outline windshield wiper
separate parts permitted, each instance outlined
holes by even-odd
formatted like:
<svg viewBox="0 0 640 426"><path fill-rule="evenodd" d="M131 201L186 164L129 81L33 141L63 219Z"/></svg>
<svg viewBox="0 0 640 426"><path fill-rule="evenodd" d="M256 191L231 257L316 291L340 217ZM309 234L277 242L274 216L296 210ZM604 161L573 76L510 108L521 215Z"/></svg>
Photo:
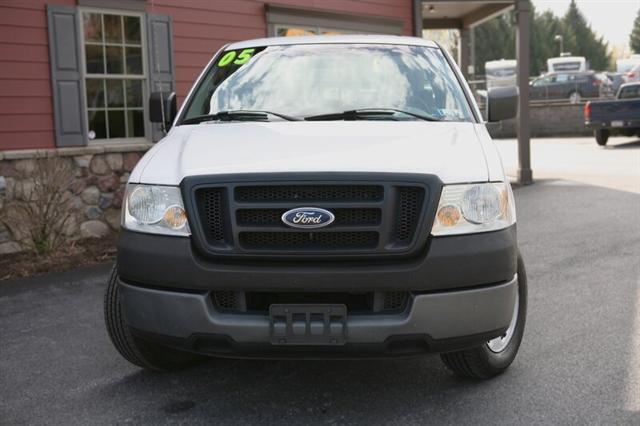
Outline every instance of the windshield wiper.
<svg viewBox="0 0 640 426"><path fill-rule="evenodd" d="M217 113L197 116L182 120L181 124L195 124L210 121L268 121L269 115L272 115L288 121L300 121L300 119L283 114L269 111L235 110L229 111L221 111Z"/></svg>
<svg viewBox="0 0 640 426"><path fill-rule="evenodd" d="M312 121L352 120L367 119L371 117L382 116L392 116L398 114L402 114L427 121L444 121L437 117L430 116L392 108L368 108L364 109L351 110L335 113L323 114L304 117L305 120Z"/></svg>

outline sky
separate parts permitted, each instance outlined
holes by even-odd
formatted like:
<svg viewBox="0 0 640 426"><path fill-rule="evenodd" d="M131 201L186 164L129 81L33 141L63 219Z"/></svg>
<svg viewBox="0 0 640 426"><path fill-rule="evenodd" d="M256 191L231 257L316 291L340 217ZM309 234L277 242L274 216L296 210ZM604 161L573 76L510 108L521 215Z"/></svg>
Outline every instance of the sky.
<svg viewBox="0 0 640 426"><path fill-rule="evenodd" d="M611 47L615 46L628 45L630 35L633 25L634 20L640 8L640 0L576 0L578 7L590 24L593 30L604 37L609 43ZM563 16L566 12L571 0L531 0L537 11L541 11L550 10L558 16Z"/></svg>

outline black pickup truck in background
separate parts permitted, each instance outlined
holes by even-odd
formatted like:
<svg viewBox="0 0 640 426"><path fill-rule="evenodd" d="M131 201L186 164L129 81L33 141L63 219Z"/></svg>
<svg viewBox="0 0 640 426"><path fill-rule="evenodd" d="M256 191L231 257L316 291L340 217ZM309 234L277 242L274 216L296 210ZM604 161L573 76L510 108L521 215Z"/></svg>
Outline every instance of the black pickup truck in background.
<svg viewBox="0 0 640 426"><path fill-rule="evenodd" d="M598 144L603 146L607 143L609 136L621 135L626 136L640 135L640 82L621 85L615 100L607 101L597 101L587 102L584 109L585 123L588 127L594 129L594 135Z"/></svg>

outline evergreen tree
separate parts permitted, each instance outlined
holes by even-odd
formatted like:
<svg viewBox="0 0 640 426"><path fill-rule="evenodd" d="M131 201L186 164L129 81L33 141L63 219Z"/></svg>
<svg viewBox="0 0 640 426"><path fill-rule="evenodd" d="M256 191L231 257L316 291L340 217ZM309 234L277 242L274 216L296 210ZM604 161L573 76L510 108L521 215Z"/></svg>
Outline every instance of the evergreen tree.
<svg viewBox="0 0 640 426"><path fill-rule="evenodd" d="M555 35L562 35L564 44L564 51L576 56L584 56L589 61L593 69L602 70L609 68L610 62L610 56L607 50L607 44L602 37L597 37L578 8L574 0L572 0L568 10L564 17L560 19L548 10L540 14L532 8L530 15L531 46L530 57L530 75L539 75L547 70L547 58L560 56L559 44L555 41ZM487 61L503 59L515 59L516 26L513 12L496 17L474 29L475 45L475 68L477 76L484 74L484 65ZM640 42L640 13L633 32L637 35L638 45ZM633 49L640 53L640 45Z"/></svg>
<svg viewBox="0 0 640 426"><path fill-rule="evenodd" d="M632 31L630 35L630 47L633 53L640 53L640 10L639 8L637 16L635 19L634 24Z"/></svg>
<svg viewBox="0 0 640 426"><path fill-rule="evenodd" d="M533 22L531 26L531 50L530 65L531 75L539 75L547 71L547 58L556 57L560 55L560 47L555 39L556 34L564 36L562 24L559 18L549 11L546 11L541 14L535 14Z"/></svg>
<svg viewBox="0 0 640 426"><path fill-rule="evenodd" d="M483 75L485 72L484 66L487 61L503 59L511 59L515 58L515 33L514 18L512 13L508 13L497 17L479 26L474 28L475 46L475 62L474 67L476 75Z"/></svg>
<svg viewBox="0 0 640 426"><path fill-rule="evenodd" d="M575 56L584 56L590 63L592 68L596 70L603 70L608 68L610 63L610 58L607 49L607 44L602 37L597 38L595 34L578 8L574 0L571 0L570 6L562 20L564 43L566 52L570 52Z"/></svg>

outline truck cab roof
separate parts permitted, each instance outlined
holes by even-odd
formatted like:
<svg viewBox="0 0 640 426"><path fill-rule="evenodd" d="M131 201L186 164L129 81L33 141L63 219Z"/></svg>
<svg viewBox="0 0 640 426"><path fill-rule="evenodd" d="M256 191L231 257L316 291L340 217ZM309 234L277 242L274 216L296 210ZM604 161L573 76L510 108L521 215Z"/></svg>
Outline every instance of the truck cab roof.
<svg viewBox="0 0 640 426"><path fill-rule="evenodd" d="M434 48L440 48L435 42L421 38L404 36L382 35L332 35L318 36L315 35L311 36L275 37L267 38L261 38L235 42L228 45L225 49L239 49L256 46L296 45L301 44L381 44L404 45L422 46Z"/></svg>

